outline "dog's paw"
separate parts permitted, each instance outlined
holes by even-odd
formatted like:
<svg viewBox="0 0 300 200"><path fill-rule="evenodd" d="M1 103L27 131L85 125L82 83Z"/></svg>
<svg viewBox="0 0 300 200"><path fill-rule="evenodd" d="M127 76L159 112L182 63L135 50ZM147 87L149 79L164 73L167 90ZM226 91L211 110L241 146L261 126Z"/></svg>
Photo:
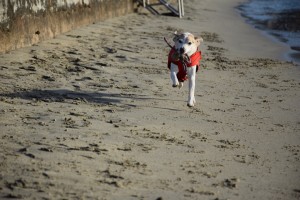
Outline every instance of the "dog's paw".
<svg viewBox="0 0 300 200"><path fill-rule="evenodd" d="M179 85L178 86L180 90L183 86L183 82L179 82Z"/></svg>
<svg viewBox="0 0 300 200"><path fill-rule="evenodd" d="M187 106L190 107L194 107L194 104L187 103Z"/></svg>
<svg viewBox="0 0 300 200"><path fill-rule="evenodd" d="M191 101L187 103L187 106L190 107L194 107L196 102L195 98L194 100Z"/></svg>

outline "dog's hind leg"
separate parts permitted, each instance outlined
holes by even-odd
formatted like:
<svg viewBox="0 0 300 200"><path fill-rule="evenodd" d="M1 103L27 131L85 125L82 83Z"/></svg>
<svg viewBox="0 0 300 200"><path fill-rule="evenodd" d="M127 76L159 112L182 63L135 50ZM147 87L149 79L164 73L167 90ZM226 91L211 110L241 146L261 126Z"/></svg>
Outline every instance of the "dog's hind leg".
<svg viewBox="0 0 300 200"><path fill-rule="evenodd" d="M196 71L196 66L191 66L193 67L188 67L187 70L188 77L189 83L189 93L187 106L192 107L194 106L196 102L194 94L195 92L195 87Z"/></svg>
<svg viewBox="0 0 300 200"><path fill-rule="evenodd" d="M177 74L179 70L177 65L176 65L172 63L171 62L170 71L170 75L172 83L173 88L174 87L177 87L179 84L179 82L177 78Z"/></svg>

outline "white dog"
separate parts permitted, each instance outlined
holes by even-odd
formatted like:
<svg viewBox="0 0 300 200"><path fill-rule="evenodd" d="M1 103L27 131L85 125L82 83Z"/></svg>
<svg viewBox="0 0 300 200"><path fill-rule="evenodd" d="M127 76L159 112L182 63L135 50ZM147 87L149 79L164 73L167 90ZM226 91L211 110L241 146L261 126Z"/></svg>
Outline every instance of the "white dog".
<svg viewBox="0 0 300 200"><path fill-rule="evenodd" d="M172 82L172 86L181 88L183 86L183 82L188 79L189 93L188 99L187 106L192 107L194 106L196 102L194 94L195 90L195 83L196 73L199 67L201 58L201 51L197 50L203 40L201 37L195 37L193 34L186 32L178 35L176 31L173 40L175 43L170 52L168 58L168 67L170 70L170 74Z"/></svg>

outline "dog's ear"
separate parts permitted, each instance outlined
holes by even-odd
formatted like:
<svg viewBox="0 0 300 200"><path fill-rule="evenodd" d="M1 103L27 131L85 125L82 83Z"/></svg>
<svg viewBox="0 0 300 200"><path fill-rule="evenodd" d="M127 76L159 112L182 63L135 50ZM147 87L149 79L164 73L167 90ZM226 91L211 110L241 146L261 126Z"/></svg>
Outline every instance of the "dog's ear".
<svg viewBox="0 0 300 200"><path fill-rule="evenodd" d="M181 34L176 31L175 31L173 35L174 35L173 40L174 42L178 41L179 38Z"/></svg>
<svg viewBox="0 0 300 200"><path fill-rule="evenodd" d="M203 42L203 38L201 37L195 37L195 39L197 46L200 46L201 42Z"/></svg>

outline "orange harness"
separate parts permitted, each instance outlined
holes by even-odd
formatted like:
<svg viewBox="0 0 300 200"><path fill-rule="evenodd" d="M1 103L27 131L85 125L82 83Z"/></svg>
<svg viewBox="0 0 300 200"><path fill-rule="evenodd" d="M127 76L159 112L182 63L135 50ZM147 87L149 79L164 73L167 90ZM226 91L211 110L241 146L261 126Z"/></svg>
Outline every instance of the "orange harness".
<svg viewBox="0 0 300 200"><path fill-rule="evenodd" d="M175 57L174 54L177 53L174 47L172 47L169 53L168 58L168 68L170 69L172 63L178 66L178 70L177 77L179 82L183 82L188 79L186 69L188 67L196 66L196 70L197 72L200 65L200 60L202 59L201 52L202 51L198 51L196 52L187 59L181 58L180 58L176 60L173 58Z"/></svg>

